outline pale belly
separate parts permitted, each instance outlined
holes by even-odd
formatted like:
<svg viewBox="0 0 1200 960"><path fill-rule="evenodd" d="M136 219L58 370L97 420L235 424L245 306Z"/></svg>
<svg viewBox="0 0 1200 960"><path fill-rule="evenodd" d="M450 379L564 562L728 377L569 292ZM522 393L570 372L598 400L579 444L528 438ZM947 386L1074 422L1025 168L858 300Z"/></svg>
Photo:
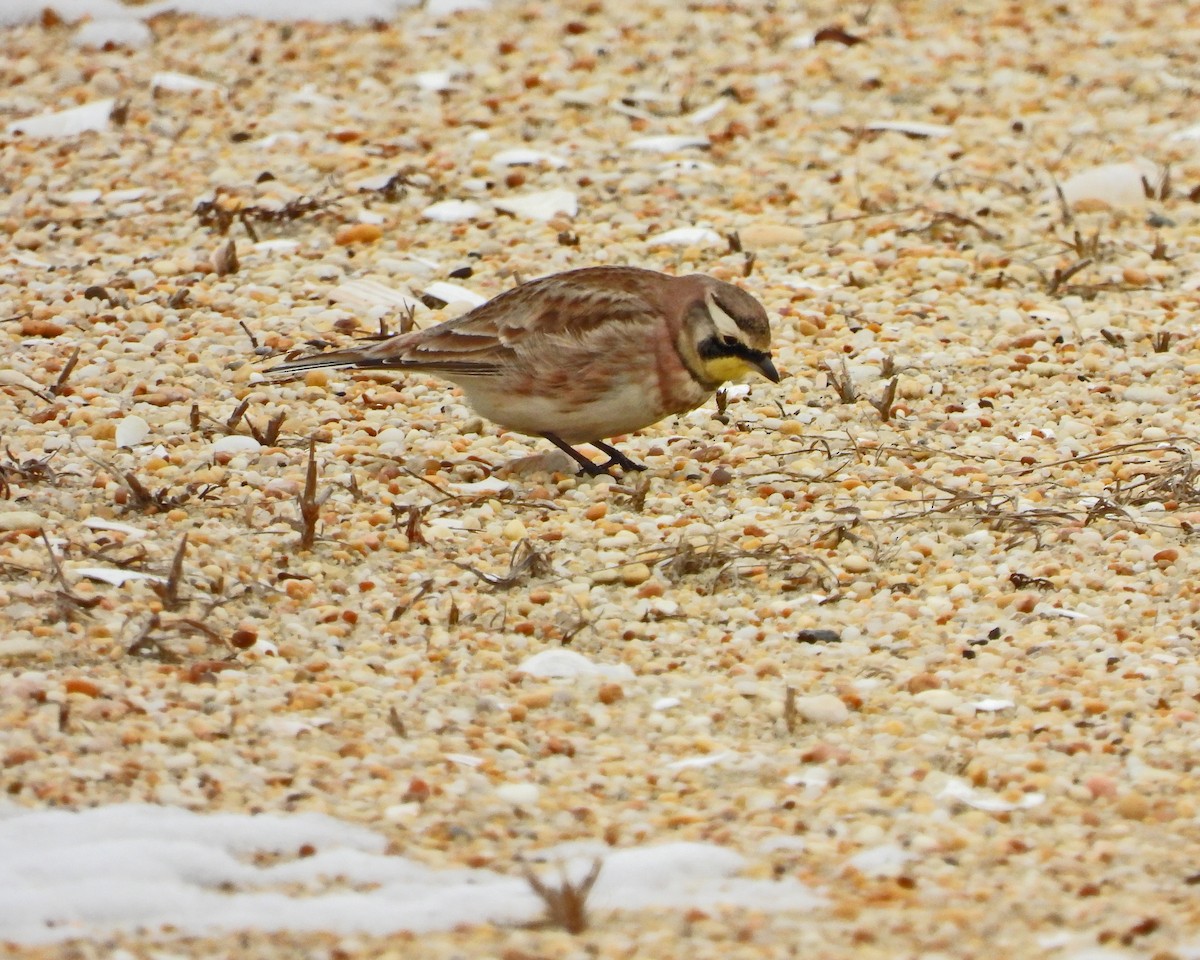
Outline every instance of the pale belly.
<svg viewBox="0 0 1200 960"><path fill-rule="evenodd" d="M696 387L670 409L662 403L657 389L649 390L645 385L631 382L613 384L600 398L584 404L569 404L554 396L522 396L506 391L496 390L497 381L473 382L460 379L459 383L467 399L478 414L508 429L530 435L554 434L569 444L604 439L642 429L672 414L691 409L703 402L709 394Z"/></svg>

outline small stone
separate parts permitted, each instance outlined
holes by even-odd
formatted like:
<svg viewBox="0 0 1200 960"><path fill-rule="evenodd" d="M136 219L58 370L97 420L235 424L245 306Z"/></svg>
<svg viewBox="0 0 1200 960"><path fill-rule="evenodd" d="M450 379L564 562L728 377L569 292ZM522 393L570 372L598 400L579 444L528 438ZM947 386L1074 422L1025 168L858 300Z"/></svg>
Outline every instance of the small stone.
<svg viewBox="0 0 1200 960"><path fill-rule="evenodd" d="M22 336L51 338L56 337L64 333L66 328L62 324L46 319L37 319L31 317L23 319L19 328Z"/></svg>
<svg viewBox="0 0 1200 960"><path fill-rule="evenodd" d="M915 695L925 691L931 690L940 687L940 682L936 676L928 673L922 673L914 676L909 679L905 686L908 692Z"/></svg>
<svg viewBox="0 0 1200 960"><path fill-rule="evenodd" d="M528 536L528 532L523 522L519 519L513 519L507 523L503 529L503 535L507 540L515 542L524 539Z"/></svg>
<svg viewBox="0 0 1200 960"><path fill-rule="evenodd" d="M1125 818L1135 820L1145 820L1151 812L1151 806L1149 800L1142 794L1129 792L1123 794L1118 798L1115 806L1118 813Z"/></svg>
<svg viewBox="0 0 1200 960"><path fill-rule="evenodd" d="M797 640L802 643L833 643L840 642L841 636L839 632L831 629L800 629L797 633Z"/></svg>
<svg viewBox="0 0 1200 960"><path fill-rule="evenodd" d="M618 701L624 698L624 691L620 684L614 683L606 683L601 685L597 693L597 698L602 704L609 705Z"/></svg>
<svg viewBox="0 0 1200 960"><path fill-rule="evenodd" d="M13 531L24 530L35 531L41 529L44 524L44 520L39 514L32 511L8 511L0 514L0 531Z"/></svg>
<svg viewBox="0 0 1200 960"><path fill-rule="evenodd" d="M844 559L843 566L846 571L850 573L864 573L871 569L872 565L871 561L867 558L858 554L851 554Z"/></svg>
<svg viewBox="0 0 1200 960"><path fill-rule="evenodd" d="M335 233L335 243L344 246L356 244L377 242L384 235L381 227L375 224L360 224L343 225Z"/></svg>
<svg viewBox="0 0 1200 960"><path fill-rule="evenodd" d="M621 582L627 586L637 586L648 580L653 573L647 564L638 562L626 565L621 570Z"/></svg>
<svg viewBox="0 0 1200 960"><path fill-rule="evenodd" d="M553 699L553 689L544 687L529 692L521 696L518 701L521 706L527 709L542 709L550 705Z"/></svg>
<svg viewBox="0 0 1200 960"><path fill-rule="evenodd" d="M962 701L960 697L949 690L941 689L930 689L916 693L913 698L921 704L939 713L947 713L951 712L961 705Z"/></svg>

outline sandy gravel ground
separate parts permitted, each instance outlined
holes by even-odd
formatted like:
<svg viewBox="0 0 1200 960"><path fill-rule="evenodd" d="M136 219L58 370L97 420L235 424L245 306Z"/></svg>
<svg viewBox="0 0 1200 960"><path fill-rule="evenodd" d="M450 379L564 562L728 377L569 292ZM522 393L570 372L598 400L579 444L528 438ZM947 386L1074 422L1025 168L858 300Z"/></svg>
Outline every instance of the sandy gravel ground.
<svg viewBox="0 0 1200 960"><path fill-rule="evenodd" d="M80 48L68 23L5 29L0 124L112 97L118 110L105 130L64 138L0 136L0 608L0 786L12 803L39 808L147 800L205 810L324 811L386 832L395 850L431 863L518 872L517 858L570 839L625 846L688 838L716 842L746 855L751 876L799 879L827 898L820 910L597 914L584 934L484 927L405 940L258 935L194 942L155 932L118 941L130 956L715 957L1200 957L1197 594L1200 179L1197 108L1200 8L1188 3L757 4L518 1L439 19L418 11L374 28L156 17L146 48ZM769 307L785 377L621 442L650 468L643 476L580 480L536 440L501 433L473 416L454 389L420 376L392 384L334 374L279 385L261 376L275 355L314 339L338 344L402 324L387 291L422 299L414 322L436 323L463 308L439 280L488 297L524 278L604 262L735 278ZM519 671L528 656L564 645L596 664L630 671L555 681ZM3 956L112 956L117 942L0 951ZM88 567L135 575L120 586L88 578ZM310 439L317 485L304 508ZM161 72L210 81L192 90Z"/></svg>

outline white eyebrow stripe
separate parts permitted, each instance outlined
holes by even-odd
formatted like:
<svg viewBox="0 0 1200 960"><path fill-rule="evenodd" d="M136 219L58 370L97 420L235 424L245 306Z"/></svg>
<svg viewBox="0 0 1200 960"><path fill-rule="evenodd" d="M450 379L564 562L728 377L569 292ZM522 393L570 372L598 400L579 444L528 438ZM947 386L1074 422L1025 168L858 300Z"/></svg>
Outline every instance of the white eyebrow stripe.
<svg viewBox="0 0 1200 960"><path fill-rule="evenodd" d="M706 296L706 304L711 318L717 330L722 336L734 338L740 342L743 338L742 331L734 319L724 311L716 301L712 293L708 292Z"/></svg>

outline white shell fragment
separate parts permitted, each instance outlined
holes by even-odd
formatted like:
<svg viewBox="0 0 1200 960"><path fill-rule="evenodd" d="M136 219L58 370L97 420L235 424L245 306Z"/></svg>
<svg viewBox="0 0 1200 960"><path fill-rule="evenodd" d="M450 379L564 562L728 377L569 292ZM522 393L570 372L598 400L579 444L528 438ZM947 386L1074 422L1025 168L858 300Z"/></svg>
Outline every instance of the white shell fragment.
<svg viewBox="0 0 1200 960"><path fill-rule="evenodd" d="M423 307L420 301L381 282L365 278L354 280L341 284L329 293L329 299L350 309L369 311L375 308L400 311L416 310Z"/></svg>
<svg viewBox="0 0 1200 960"><path fill-rule="evenodd" d="M951 126L915 121L877 121L866 125L865 129L878 132L899 132L913 137L930 138L938 138L950 135L952 131Z"/></svg>
<svg viewBox="0 0 1200 960"><path fill-rule="evenodd" d="M8 135L21 134L28 137L46 139L77 136L86 132L107 130L115 103L114 99L108 98L61 111L44 113L11 122L4 128Z"/></svg>
<svg viewBox="0 0 1200 960"><path fill-rule="evenodd" d="M457 86L453 81L455 70L438 70L424 71L417 74L412 78L413 82L419 89L429 92L439 92L452 90Z"/></svg>
<svg viewBox="0 0 1200 960"><path fill-rule="evenodd" d="M223 454L248 453L255 453L261 450L262 446L259 441L252 437L237 435L230 435L219 438L212 443L211 448L212 455Z"/></svg>
<svg viewBox="0 0 1200 960"><path fill-rule="evenodd" d="M226 92L225 88L217 83L187 74L167 71L155 73L151 80L151 88L155 91L163 91L177 93L212 92L224 97Z"/></svg>
<svg viewBox="0 0 1200 960"><path fill-rule="evenodd" d="M101 199L102 193L99 189L89 188L83 188L70 191L61 197L62 201L66 203L85 205L93 204L97 202Z"/></svg>
<svg viewBox="0 0 1200 960"><path fill-rule="evenodd" d="M544 191L531 193L495 200L494 205L499 210L520 217L536 220L549 220L559 215L574 217L578 211L578 198L572 191L561 189Z"/></svg>
<svg viewBox="0 0 1200 960"><path fill-rule="evenodd" d="M708 228L692 227L685 227L670 230L647 238L646 243L652 246L709 246L720 245L726 241L716 232Z"/></svg>
<svg viewBox="0 0 1200 960"><path fill-rule="evenodd" d="M97 567L74 568L69 571L77 576L119 587L130 581L148 581L160 583L165 583L167 579L163 577L129 569Z"/></svg>
<svg viewBox="0 0 1200 960"><path fill-rule="evenodd" d="M906 865L917 858L916 854L896 844L885 844L865 849L849 858L847 865L864 875L874 877L895 877L902 873Z"/></svg>
<svg viewBox="0 0 1200 960"><path fill-rule="evenodd" d="M722 751L714 753L680 759L665 765L665 769L671 770L692 769L697 769L716 765L735 758L736 754L729 751Z"/></svg>
<svg viewBox="0 0 1200 960"><path fill-rule="evenodd" d="M638 138L627 144L628 149L642 151L665 153L694 148L708 148L712 143L706 135L657 135Z"/></svg>
<svg viewBox="0 0 1200 960"><path fill-rule="evenodd" d="M1060 185L1066 202L1073 205L1083 201L1097 201L1113 206L1143 206L1146 202L1146 184L1153 191L1158 190L1164 173L1158 166L1149 160L1139 159L1128 162L1101 165L1079 172Z"/></svg>
<svg viewBox="0 0 1200 960"><path fill-rule="evenodd" d="M122 533L132 538L141 538L147 535L146 531L128 524L96 517L91 517L84 520L81 524L86 528L94 530Z"/></svg>
<svg viewBox="0 0 1200 960"><path fill-rule="evenodd" d="M1168 140L1176 142L1191 140L1200 140L1200 124L1195 124L1169 135Z"/></svg>
<svg viewBox="0 0 1200 960"><path fill-rule="evenodd" d="M1019 800L1014 802L1006 801L995 795L978 790L962 779L949 779L939 796L946 799L956 801L985 812L1000 813L1032 808L1040 805L1046 800L1042 793L1024 793Z"/></svg>
<svg viewBox="0 0 1200 960"><path fill-rule="evenodd" d="M285 238L274 238L274 239L258 241L253 246L253 250L263 253L288 253L297 249L300 245L299 241Z"/></svg>
<svg viewBox="0 0 1200 960"><path fill-rule="evenodd" d="M466 200L445 200L433 204L423 209L421 215L423 219L442 222L461 222L477 219L485 213L485 208L477 202Z"/></svg>
<svg viewBox="0 0 1200 960"><path fill-rule="evenodd" d="M996 698L987 698L969 704L978 712L1000 712L1015 707L1014 701L1008 699Z"/></svg>
<svg viewBox="0 0 1200 960"><path fill-rule="evenodd" d="M490 161L492 166L501 167L524 165L543 165L550 168L559 169L567 166L567 161L562 157L543 151L527 148L514 148L501 151L493 156Z"/></svg>
<svg viewBox="0 0 1200 960"><path fill-rule="evenodd" d="M540 796L540 789L536 784L525 782L526 783L512 782L498 785L495 790L497 797L514 806L522 807L536 804Z"/></svg>
<svg viewBox="0 0 1200 960"><path fill-rule="evenodd" d="M462 496L475 496L492 495L506 491L511 488L511 484L494 476L489 476L480 481L470 482L452 482L445 486Z"/></svg>
<svg viewBox="0 0 1200 960"><path fill-rule="evenodd" d="M131 448L143 442L149 434L150 428L146 420L139 415L132 415L123 418L116 426L115 435L115 441L118 447L125 448Z"/></svg>
<svg viewBox="0 0 1200 960"><path fill-rule="evenodd" d="M141 199L149 195L151 191L147 188L143 187L136 187L132 188L119 189L110 191L104 194L103 201L107 204L114 205L118 205L127 203Z"/></svg>
<svg viewBox="0 0 1200 960"><path fill-rule="evenodd" d="M730 102L727 97L719 97L710 103L698 108L687 115L686 119L693 124L702 125L715 117L726 109Z"/></svg>
<svg viewBox="0 0 1200 960"><path fill-rule="evenodd" d="M386 172L352 180L347 184L357 192L372 192L382 190L395 179L395 173Z"/></svg>
<svg viewBox="0 0 1200 960"><path fill-rule="evenodd" d="M552 649L543 651L528 658L519 665L518 671L537 677L566 679L587 676L599 676L614 679L634 679L634 673L626 664L608 665L597 664L582 655L566 649Z"/></svg>
<svg viewBox="0 0 1200 960"><path fill-rule="evenodd" d="M444 281L435 281L423 287L424 293L448 304L457 303L464 303L474 307L486 302L488 298L460 285Z"/></svg>

